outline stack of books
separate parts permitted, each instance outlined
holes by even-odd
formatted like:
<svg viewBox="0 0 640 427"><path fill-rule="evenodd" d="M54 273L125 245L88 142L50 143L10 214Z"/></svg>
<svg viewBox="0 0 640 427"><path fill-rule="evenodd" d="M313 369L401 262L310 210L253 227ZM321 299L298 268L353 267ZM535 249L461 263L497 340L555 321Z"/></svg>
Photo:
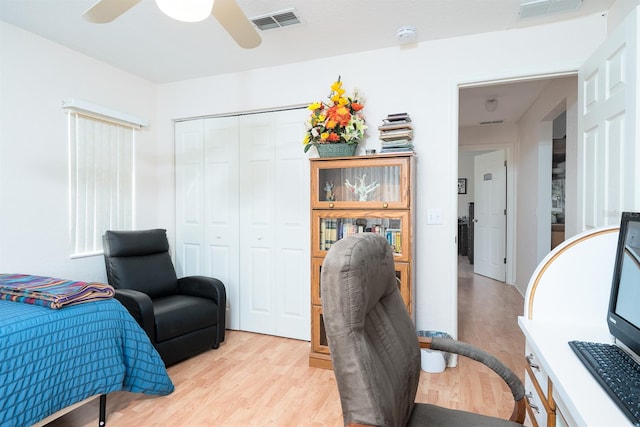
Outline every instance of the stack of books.
<svg viewBox="0 0 640 427"><path fill-rule="evenodd" d="M395 253L402 254L402 232L400 228L392 228L400 225L399 220L395 221L390 219L383 221L387 224L368 224L366 225L358 224L358 220L349 218L322 218L320 221L320 227L319 238L320 250L328 250L339 240L354 234L365 232L370 232L382 235L386 238Z"/></svg>
<svg viewBox="0 0 640 427"><path fill-rule="evenodd" d="M390 152L400 152L413 151L413 146L412 141L413 137L413 133L410 116L406 113L389 114L383 121L383 124L377 128L380 132L379 138L382 144L381 153Z"/></svg>

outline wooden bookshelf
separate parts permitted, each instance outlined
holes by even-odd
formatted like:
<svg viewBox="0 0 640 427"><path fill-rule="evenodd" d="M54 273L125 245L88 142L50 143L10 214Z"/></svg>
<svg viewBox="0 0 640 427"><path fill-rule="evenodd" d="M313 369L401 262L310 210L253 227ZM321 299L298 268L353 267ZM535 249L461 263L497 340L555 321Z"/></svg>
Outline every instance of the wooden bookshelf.
<svg viewBox="0 0 640 427"><path fill-rule="evenodd" d="M310 366L331 369L331 360L323 324L320 282L322 263L327 252L336 241L353 233L364 232L376 232L386 237L393 249L400 292L410 314L413 314L413 237L412 233L413 215L413 200L412 187L414 168L414 156L411 152L367 156L332 158L311 158L311 349L309 359Z"/></svg>

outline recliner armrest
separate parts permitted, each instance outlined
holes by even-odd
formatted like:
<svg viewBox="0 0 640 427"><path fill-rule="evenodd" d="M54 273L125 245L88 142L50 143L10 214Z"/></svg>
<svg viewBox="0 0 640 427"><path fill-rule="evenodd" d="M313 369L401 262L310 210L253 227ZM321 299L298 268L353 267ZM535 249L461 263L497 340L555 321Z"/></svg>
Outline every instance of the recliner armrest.
<svg viewBox="0 0 640 427"><path fill-rule="evenodd" d="M178 291L180 294L207 298L213 300L218 305L217 331L218 341L213 344L213 348L218 348L219 343L225 341L226 321L226 290L224 284L218 279L205 276L188 276L183 278L178 279Z"/></svg>
<svg viewBox="0 0 640 427"><path fill-rule="evenodd" d="M128 289L115 289L115 297L127 310L145 332L150 339L151 343L155 346L155 336L154 329L155 327L154 314L152 302L149 296L139 291Z"/></svg>
<svg viewBox="0 0 640 427"><path fill-rule="evenodd" d="M189 276L178 279L178 293L185 295L196 296L210 299L216 302L221 310L226 310L226 290L224 284L219 279L203 276Z"/></svg>

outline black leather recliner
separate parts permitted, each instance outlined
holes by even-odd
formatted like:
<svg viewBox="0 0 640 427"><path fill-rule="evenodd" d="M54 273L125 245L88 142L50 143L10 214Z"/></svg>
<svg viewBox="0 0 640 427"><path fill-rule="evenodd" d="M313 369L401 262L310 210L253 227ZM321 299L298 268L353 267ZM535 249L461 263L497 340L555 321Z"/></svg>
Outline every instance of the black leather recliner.
<svg viewBox="0 0 640 427"><path fill-rule="evenodd" d="M191 276L178 279L169 252L169 243L164 229L132 231L107 231L103 236L103 247L108 283L116 289L115 298L123 304L147 334L167 366L171 365L212 348L218 348L225 337L226 290L223 283L218 279L201 276Z"/></svg>

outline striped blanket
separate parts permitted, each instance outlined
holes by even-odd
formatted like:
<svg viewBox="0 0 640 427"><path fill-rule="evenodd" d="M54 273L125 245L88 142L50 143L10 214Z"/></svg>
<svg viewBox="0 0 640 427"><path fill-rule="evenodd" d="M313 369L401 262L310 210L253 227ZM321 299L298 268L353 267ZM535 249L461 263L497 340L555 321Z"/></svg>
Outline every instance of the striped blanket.
<svg viewBox="0 0 640 427"><path fill-rule="evenodd" d="M111 298L116 294L110 285L94 282L85 282L21 274L0 274L0 300L5 300L38 305L54 309L59 309L65 306Z"/></svg>

